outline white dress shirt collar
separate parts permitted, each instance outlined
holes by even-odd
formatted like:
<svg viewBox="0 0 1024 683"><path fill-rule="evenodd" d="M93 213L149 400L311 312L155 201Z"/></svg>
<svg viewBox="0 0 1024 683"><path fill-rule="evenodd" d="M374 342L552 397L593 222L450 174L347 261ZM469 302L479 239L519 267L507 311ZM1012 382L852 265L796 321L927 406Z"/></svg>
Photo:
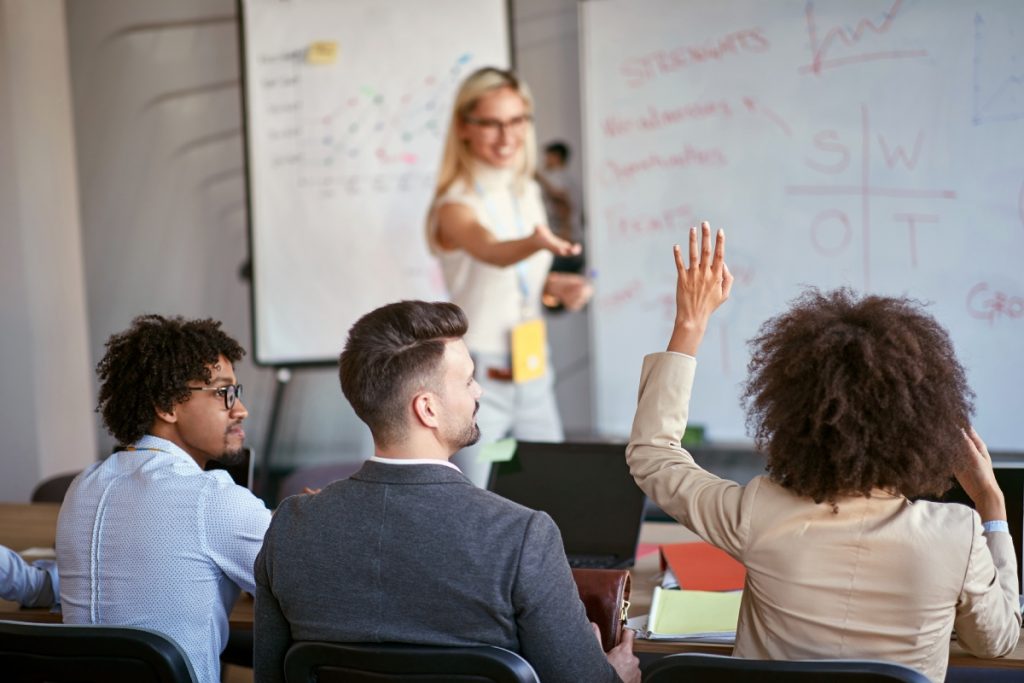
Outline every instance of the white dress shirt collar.
<svg viewBox="0 0 1024 683"><path fill-rule="evenodd" d="M392 458L386 458L375 456L371 456L368 461L384 464L393 465L442 465L453 469L460 472L462 471L453 463L447 460L435 459L414 459Z"/></svg>

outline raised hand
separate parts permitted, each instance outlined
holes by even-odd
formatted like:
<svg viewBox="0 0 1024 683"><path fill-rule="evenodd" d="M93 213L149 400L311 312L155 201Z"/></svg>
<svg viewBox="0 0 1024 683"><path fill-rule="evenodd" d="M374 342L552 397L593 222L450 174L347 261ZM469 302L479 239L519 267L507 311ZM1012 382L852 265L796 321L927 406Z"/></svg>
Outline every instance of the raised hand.
<svg viewBox="0 0 1024 683"><path fill-rule="evenodd" d="M674 327L668 350L695 356L711 315L729 296L734 279L725 263L725 236L723 230L718 230L713 251L709 224L705 221L701 225L699 242L697 228L691 228L689 238L689 267L684 262L680 245L674 245L674 256L677 270L676 311Z"/></svg>

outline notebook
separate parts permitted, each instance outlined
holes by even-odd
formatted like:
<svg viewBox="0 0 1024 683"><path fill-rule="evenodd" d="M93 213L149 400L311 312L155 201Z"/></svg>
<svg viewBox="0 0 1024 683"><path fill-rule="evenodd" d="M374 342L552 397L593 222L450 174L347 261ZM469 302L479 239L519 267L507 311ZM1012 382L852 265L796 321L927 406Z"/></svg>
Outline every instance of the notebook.
<svg viewBox="0 0 1024 683"><path fill-rule="evenodd" d="M653 592L651 608L646 627L641 631L644 638L655 640L671 640L695 642L734 642L742 596L741 591L719 592L688 590L667 590L656 586Z"/></svg>
<svg viewBox="0 0 1024 683"><path fill-rule="evenodd" d="M548 513L559 528L570 566L596 568L622 568L634 565L646 498L630 476L625 460L625 443L556 443L518 442L511 460L493 464L488 489L524 506Z"/></svg>

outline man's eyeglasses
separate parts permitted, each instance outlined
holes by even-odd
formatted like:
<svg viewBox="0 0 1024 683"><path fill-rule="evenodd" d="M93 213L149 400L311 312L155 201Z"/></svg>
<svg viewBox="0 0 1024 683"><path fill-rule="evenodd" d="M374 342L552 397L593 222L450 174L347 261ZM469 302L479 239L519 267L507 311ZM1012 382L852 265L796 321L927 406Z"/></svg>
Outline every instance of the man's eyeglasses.
<svg viewBox="0 0 1024 683"><path fill-rule="evenodd" d="M529 114L524 114L504 121L492 118L480 118L469 116L464 117L466 123L480 127L488 133L495 136L499 135L502 131L517 132L523 131L528 123L532 121L532 116Z"/></svg>
<svg viewBox="0 0 1024 683"><path fill-rule="evenodd" d="M191 391L210 391L214 392L219 396L223 397L226 410L230 410L233 407L237 399L241 399L243 386L240 384L235 384L219 387L187 387Z"/></svg>

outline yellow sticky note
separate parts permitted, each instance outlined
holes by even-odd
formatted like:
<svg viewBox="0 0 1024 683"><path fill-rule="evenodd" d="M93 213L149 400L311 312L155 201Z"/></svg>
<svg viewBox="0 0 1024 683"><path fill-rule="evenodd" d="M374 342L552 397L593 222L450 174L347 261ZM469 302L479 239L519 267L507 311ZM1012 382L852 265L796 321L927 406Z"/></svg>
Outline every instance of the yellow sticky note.
<svg viewBox="0 0 1024 683"><path fill-rule="evenodd" d="M513 380L518 383L532 380L542 377L546 372L546 330L544 320L538 318L520 324L513 328L511 342Z"/></svg>
<svg viewBox="0 0 1024 683"><path fill-rule="evenodd" d="M335 63L338 53L338 43L335 41L318 41L311 44L307 50L306 55L306 62L310 64L321 65L329 65Z"/></svg>

